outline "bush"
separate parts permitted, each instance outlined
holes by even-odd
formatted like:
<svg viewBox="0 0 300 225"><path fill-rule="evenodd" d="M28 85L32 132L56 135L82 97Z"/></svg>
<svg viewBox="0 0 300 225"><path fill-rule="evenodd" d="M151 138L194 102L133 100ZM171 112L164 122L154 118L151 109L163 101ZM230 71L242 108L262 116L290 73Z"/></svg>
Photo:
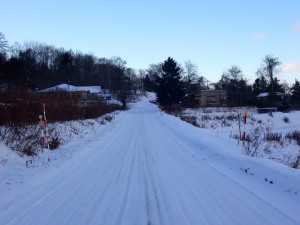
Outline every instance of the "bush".
<svg viewBox="0 0 300 225"><path fill-rule="evenodd" d="M182 108L178 105L161 105L160 108L165 112L172 115L176 116L176 117L181 114Z"/></svg>
<svg viewBox="0 0 300 225"><path fill-rule="evenodd" d="M289 123L290 122L289 118L285 116L283 119L283 120L285 123Z"/></svg>
<svg viewBox="0 0 300 225"><path fill-rule="evenodd" d="M113 116L111 115L106 115L102 118L105 120L109 122L111 122L113 120Z"/></svg>
<svg viewBox="0 0 300 225"><path fill-rule="evenodd" d="M201 116L201 118L202 121L207 121L211 120L211 117L208 115L205 115Z"/></svg>
<svg viewBox="0 0 300 225"><path fill-rule="evenodd" d="M0 124L31 124L39 122L38 116L43 114L43 103L46 103L46 115L48 120L52 122L59 121L66 121L84 119L96 118L116 110L121 110L125 108L118 105L108 105L104 102L86 99L84 99L77 93L62 92L48 93L20 92L22 91L8 91L6 92L0 92Z"/></svg>
<svg viewBox="0 0 300 225"><path fill-rule="evenodd" d="M258 157L258 155L261 155L260 151L259 151L262 146L264 145L265 137L264 137L267 132L267 131L266 127L260 125L260 126L253 127L248 133L246 137L246 141L245 154L252 157Z"/></svg>
<svg viewBox="0 0 300 225"><path fill-rule="evenodd" d="M39 136L37 128L37 126L31 125L20 126L12 124L4 126L3 125L0 129L0 141L2 141L9 147L13 150L17 152L20 156L26 155L33 156L37 154Z"/></svg>
<svg viewBox="0 0 300 225"><path fill-rule="evenodd" d="M108 105L103 102L88 99L84 99L77 93L60 92L54 93L39 93L15 91L9 91L5 92L0 92L0 141L3 141L6 145L19 154L32 156L37 155L39 149L41 149L39 142L39 134L38 127L39 115L43 115L43 103L46 103L46 114L48 122L78 120L97 118L113 111L125 109L124 107L117 105ZM61 142L59 135L60 134L48 129L50 139L49 145L50 149L54 149L58 148ZM107 121L111 121L113 119L107 116Z"/></svg>
<svg viewBox="0 0 300 225"><path fill-rule="evenodd" d="M266 141L270 141L281 142L282 140L282 134L278 133L276 133L268 132L266 135Z"/></svg>
<svg viewBox="0 0 300 225"><path fill-rule="evenodd" d="M189 123L193 125L194 126L199 127L199 124L197 122L197 118L194 116L185 116L181 115L180 118L180 119Z"/></svg>
<svg viewBox="0 0 300 225"><path fill-rule="evenodd" d="M286 134L285 138L291 141L291 140L295 140L298 145L300 146L300 131L298 130L296 131L290 132Z"/></svg>
<svg viewBox="0 0 300 225"><path fill-rule="evenodd" d="M58 136L53 138L49 141L49 146L50 150L53 150L58 148L60 144L60 141Z"/></svg>

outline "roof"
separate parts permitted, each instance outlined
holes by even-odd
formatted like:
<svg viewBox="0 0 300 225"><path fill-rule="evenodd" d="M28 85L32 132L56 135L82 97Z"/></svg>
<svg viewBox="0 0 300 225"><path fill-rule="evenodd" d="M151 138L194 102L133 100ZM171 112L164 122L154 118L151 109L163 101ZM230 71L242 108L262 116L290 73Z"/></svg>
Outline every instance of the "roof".
<svg viewBox="0 0 300 225"><path fill-rule="evenodd" d="M257 95L257 98L261 98L269 96L269 93L267 92L262 92L264 93L259 93L261 94ZM281 92L276 92L277 97L278 96L281 96L285 94Z"/></svg>
<svg viewBox="0 0 300 225"><path fill-rule="evenodd" d="M41 90L41 92L58 92L62 91L75 92L84 91L92 93L100 93L101 91L101 87L99 86L75 86L66 84L62 83L64 84L57 85L46 89Z"/></svg>
<svg viewBox="0 0 300 225"><path fill-rule="evenodd" d="M267 92L263 92L265 93L260 93L257 97L257 98L266 97L270 94Z"/></svg>

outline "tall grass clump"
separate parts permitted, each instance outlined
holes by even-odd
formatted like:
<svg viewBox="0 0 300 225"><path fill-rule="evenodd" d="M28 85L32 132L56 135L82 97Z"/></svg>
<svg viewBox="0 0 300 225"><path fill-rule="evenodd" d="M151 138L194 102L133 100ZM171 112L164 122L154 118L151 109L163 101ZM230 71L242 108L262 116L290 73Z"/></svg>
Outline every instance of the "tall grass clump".
<svg viewBox="0 0 300 225"><path fill-rule="evenodd" d="M290 141L292 140L296 141L296 142L300 147L300 132L299 130L295 130L297 131L290 132L286 134L285 138Z"/></svg>

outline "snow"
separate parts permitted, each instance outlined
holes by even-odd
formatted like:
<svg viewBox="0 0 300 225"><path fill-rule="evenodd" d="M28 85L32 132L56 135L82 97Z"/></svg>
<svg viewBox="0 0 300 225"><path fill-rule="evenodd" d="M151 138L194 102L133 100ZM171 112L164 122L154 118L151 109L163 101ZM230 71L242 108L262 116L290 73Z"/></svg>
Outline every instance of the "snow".
<svg viewBox="0 0 300 225"><path fill-rule="evenodd" d="M0 225L15 224L29 225L45 224L49 225L82 224L121 224L125 225L158 224L182 225L189 224L279 224L300 224L300 171L265 158L251 158L242 154L241 147L224 133L195 127L175 117L161 112L158 107L150 102L156 96L150 95L133 105L130 110L117 114L111 123L93 126L92 131L86 128L86 134L74 139L57 150L52 152L50 166L46 167L41 159L35 159L31 168L25 168L24 161L31 158L20 158L1 144L1 158L9 159L4 165L0 164ZM298 125L291 116L294 127Z"/></svg>
<svg viewBox="0 0 300 225"><path fill-rule="evenodd" d="M67 84L62 84L55 86L54 86L40 91L43 92L48 92L65 91L75 92L80 91L86 91L92 93L100 93L101 91L101 87L99 86L75 86Z"/></svg>
<svg viewBox="0 0 300 225"><path fill-rule="evenodd" d="M108 104L112 104L122 106L123 105L120 101L116 100L107 100L106 103Z"/></svg>
<svg viewBox="0 0 300 225"><path fill-rule="evenodd" d="M257 97L257 98L261 98L269 96L269 93L267 92L262 92L264 93L260 93ZM284 93L280 92L276 92L277 97L278 96L281 96L286 95Z"/></svg>
<svg viewBox="0 0 300 225"><path fill-rule="evenodd" d="M277 134L282 137L282 141L278 142L266 142L261 144L258 149L258 157L260 157L272 159L287 165L291 165L296 159L300 153L299 145L284 138L288 132L300 131L300 111L292 111L288 113L278 112L268 113L264 114L258 113L256 108L242 107L240 108L209 108L187 109L182 112L180 116L187 118L196 118L197 125L213 135L221 137L225 139L239 135L239 125L238 118L240 118L240 122L241 132L245 131L248 137L254 133L255 129L260 129L261 137L265 136L267 132ZM244 112L248 112L246 124L244 126L243 122Z"/></svg>
<svg viewBox="0 0 300 225"><path fill-rule="evenodd" d="M265 97L269 96L269 93L267 92L263 92L265 93L261 93L256 97L258 98Z"/></svg>

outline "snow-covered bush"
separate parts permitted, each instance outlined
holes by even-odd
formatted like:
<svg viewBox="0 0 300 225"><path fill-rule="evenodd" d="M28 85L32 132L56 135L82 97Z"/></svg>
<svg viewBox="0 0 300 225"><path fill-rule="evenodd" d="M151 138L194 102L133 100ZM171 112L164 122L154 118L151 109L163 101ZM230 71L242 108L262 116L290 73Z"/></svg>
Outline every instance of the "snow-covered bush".
<svg viewBox="0 0 300 225"><path fill-rule="evenodd" d="M0 141L5 143L8 147L16 152L21 156L25 155L32 156L36 156L42 150L42 146L40 144L40 135L37 123L36 125L30 125L29 124L20 126L21 125L8 124L10 125L0 126ZM49 136L49 146L51 150L58 148L61 142L60 138L59 131L55 130L53 126L50 126L50 129L48 130Z"/></svg>
<svg viewBox="0 0 300 225"><path fill-rule="evenodd" d="M249 156L255 157L262 156L264 152L268 152L268 145L265 145L265 141L268 134L270 130L270 128L265 126L261 124L258 124L258 126L253 126L248 132L246 137L246 141L245 154Z"/></svg>
<svg viewBox="0 0 300 225"><path fill-rule="evenodd" d="M297 118L299 117L299 112L290 113L289 115L282 116L282 113L278 112L266 114L258 114L256 108L200 108L196 109L187 109L176 112L183 120L203 129L210 129L213 133L217 132L218 136L229 137L237 140L240 145L243 131L246 131L246 142L242 152L247 155L253 157L259 157L268 158L292 167L294 167L300 155L299 148L296 147L300 145L300 131L287 132L289 128L293 128L300 125ZM245 125L243 119L243 112L248 111L247 122Z"/></svg>
<svg viewBox="0 0 300 225"><path fill-rule="evenodd" d="M180 115L180 119L189 123L193 125L194 126L199 127L199 124L197 122L197 118L194 116L188 116Z"/></svg>
<svg viewBox="0 0 300 225"><path fill-rule="evenodd" d="M291 142L291 140L297 141L296 142L300 147L300 131L298 130L294 131L293 131L286 134L285 138Z"/></svg>
<svg viewBox="0 0 300 225"><path fill-rule="evenodd" d="M298 131L290 132L284 136L280 133L272 132L273 128L266 124L260 123L250 129L247 136L246 141L245 154L252 157L262 157L271 159L294 168L298 167L300 155L300 151L295 151L293 147L288 144L293 140L297 142L300 146L300 132Z"/></svg>
<svg viewBox="0 0 300 225"><path fill-rule="evenodd" d="M289 123L290 122L289 118L285 116L283 119L283 120L285 123Z"/></svg>
<svg viewBox="0 0 300 225"><path fill-rule="evenodd" d="M38 132L37 125L30 125L20 126L12 124L11 124L0 127L0 141L4 142L9 148L17 152L20 156L26 155L30 155L32 156L37 154L37 152L39 137Z"/></svg>

